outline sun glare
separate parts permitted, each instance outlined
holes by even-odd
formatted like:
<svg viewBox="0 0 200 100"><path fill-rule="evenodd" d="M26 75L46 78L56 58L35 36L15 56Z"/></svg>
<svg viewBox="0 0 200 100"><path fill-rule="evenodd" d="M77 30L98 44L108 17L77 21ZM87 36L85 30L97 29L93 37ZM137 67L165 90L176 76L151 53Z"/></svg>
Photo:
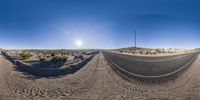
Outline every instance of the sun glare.
<svg viewBox="0 0 200 100"><path fill-rule="evenodd" d="M76 42L76 46L79 47L82 45L82 41L81 40L77 40Z"/></svg>

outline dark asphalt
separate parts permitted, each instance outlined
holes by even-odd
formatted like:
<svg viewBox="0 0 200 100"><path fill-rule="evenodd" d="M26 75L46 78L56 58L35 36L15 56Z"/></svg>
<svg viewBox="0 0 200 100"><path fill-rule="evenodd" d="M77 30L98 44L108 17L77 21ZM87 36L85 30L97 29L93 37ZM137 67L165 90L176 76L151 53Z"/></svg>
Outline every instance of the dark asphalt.
<svg viewBox="0 0 200 100"><path fill-rule="evenodd" d="M193 53L177 55L169 56L151 57L145 57L129 55L120 54L106 51L102 51L103 55L109 60L112 60L109 62L115 63L117 66L126 71L132 73L136 75L147 76L162 76L170 74L180 70L184 67L188 67L186 66L190 63L197 57L198 53Z"/></svg>

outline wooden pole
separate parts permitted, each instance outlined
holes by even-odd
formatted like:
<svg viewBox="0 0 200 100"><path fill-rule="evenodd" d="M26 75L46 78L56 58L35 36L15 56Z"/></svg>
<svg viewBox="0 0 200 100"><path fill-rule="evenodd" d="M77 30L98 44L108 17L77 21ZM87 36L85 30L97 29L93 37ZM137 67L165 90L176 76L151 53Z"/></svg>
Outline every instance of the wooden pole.
<svg viewBox="0 0 200 100"><path fill-rule="evenodd" d="M137 44L136 43L136 31L134 31L135 35L135 54L136 54L137 45L136 47Z"/></svg>

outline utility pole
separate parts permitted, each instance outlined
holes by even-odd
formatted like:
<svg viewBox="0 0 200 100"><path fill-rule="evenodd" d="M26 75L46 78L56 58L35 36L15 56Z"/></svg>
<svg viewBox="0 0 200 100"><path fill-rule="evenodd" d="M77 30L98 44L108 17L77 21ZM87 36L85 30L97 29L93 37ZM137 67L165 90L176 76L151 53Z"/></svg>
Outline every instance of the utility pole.
<svg viewBox="0 0 200 100"><path fill-rule="evenodd" d="M134 38L135 36L135 52L134 52L136 55L136 48L137 50L136 43L136 31L134 31L134 36L135 34Z"/></svg>

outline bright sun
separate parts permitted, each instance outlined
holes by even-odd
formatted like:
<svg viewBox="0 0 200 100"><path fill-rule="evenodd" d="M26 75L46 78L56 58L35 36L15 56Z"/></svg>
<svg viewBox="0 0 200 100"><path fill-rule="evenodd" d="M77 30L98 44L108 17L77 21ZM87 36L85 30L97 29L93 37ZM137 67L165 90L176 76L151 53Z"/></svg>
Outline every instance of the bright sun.
<svg viewBox="0 0 200 100"><path fill-rule="evenodd" d="M79 47L82 45L82 41L81 40L77 40L76 42L76 46Z"/></svg>

